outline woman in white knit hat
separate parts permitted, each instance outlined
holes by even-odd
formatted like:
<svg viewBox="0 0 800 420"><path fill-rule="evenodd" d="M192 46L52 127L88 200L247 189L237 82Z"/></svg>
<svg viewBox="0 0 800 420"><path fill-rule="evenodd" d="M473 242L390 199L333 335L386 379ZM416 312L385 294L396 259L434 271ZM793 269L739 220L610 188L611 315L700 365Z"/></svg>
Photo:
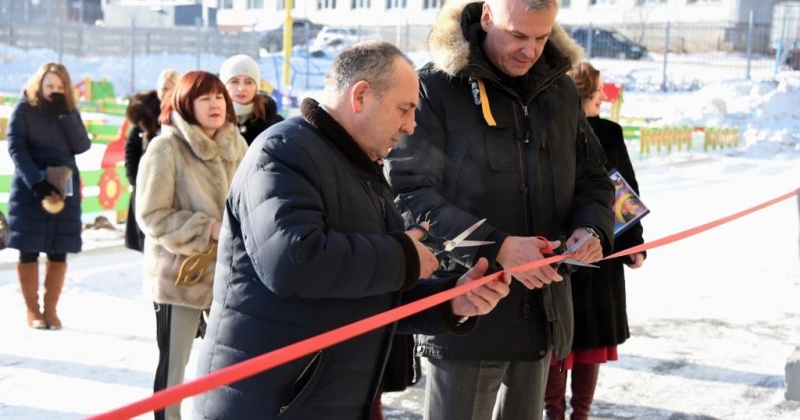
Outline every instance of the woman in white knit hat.
<svg viewBox="0 0 800 420"><path fill-rule="evenodd" d="M240 54L231 57L224 61L221 67L219 76L225 85L232 100L238 123L239 130L249 146L257 136L273 124L283 120L282 116L277 113L277 105L274 99L266 93L258 91L258 86L261 79L259 66L250 56Z"/></svg>

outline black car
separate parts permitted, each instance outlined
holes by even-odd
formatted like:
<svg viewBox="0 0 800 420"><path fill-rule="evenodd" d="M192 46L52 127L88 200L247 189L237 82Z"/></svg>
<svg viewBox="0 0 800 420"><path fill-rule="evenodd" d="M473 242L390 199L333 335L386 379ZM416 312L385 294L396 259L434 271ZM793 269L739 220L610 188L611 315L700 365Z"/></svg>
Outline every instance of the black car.
<svg viewBox="0 0 800 420"><path fill-rule="evenodd" d="M320 31L323 26L304 19L294 19L292 27L292 46L305 45L309 45ZM260 46L270 52L274 52L283 50L283 21L277 27L263 32L260 41Z"/></svg>
<svg viewBox="0 0 800 420"><path fill-rule="evenodd" d="M622 34L612 29L608 29L585 27L576 27L571 29L571 36L585 51L587 57L605 57L627 59L640 59L648 53L646 47L631 40ZM586 34L592 33L591 42Z"/></svg>

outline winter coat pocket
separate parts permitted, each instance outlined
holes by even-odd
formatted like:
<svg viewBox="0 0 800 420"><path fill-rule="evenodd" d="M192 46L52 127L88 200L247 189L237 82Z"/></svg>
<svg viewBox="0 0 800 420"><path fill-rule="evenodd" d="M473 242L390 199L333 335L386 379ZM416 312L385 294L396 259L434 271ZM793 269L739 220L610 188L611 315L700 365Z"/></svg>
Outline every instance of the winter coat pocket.
<svg viewBox="0 0 800 420"><path fill-rule="evenodd" d="M318 372L319 372L323 356L323 352L319 350L312 358L292 385L287 390L282 399L279 411L278 416L284 416L288 415L307 398L310 392L308 390L312 389L314 384L319 377Z"/></svg>
<svg viewBox="0 0 800 420"><path fill-rule="evenodd" d="M486 153L491 169L497 172L512 172L519 161L518 147L515 143L513 134L506 132L509 128L504 128L498 127L494 128L486 127L485 140Z"/></svg>

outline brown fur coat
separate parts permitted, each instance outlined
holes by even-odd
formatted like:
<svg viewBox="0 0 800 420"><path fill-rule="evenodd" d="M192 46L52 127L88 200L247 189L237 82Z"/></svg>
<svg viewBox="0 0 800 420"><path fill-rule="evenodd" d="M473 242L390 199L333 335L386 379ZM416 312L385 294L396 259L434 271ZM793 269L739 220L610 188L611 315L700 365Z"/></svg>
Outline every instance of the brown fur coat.
<svg viewBox="0 0 800 420"><path fill-rule="evenodd" d="M222 220L224 205L232 178L248 147L234 125L228 122L218 130L214 139L210 139L197 125L187 124L176 111L171 116L173 124L162 126L162 133L153 139L142 159L137 177L136 202L136 220L146 236L144 254L145 287L155 302L204 309L210 307L215 265L214 261L208 263L201 281L197 284L176 286L175 282L182 262L191 254L208 251L212 242L210 235L212 224Z"/></svg>

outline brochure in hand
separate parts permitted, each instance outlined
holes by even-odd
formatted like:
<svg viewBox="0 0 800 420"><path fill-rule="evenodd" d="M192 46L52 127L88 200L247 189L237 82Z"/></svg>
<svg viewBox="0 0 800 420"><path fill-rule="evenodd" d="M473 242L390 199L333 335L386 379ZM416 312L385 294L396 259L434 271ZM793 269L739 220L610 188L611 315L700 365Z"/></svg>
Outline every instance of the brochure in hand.
<svg viewBox="0 0 800 420"><path fill-rule="evenodd" d="M616 237L629 228L636 222L649 213L650 211L633 189L617 170L613 169L609 175L615 187L615 201L612 208L615 215L615 222L614 233Z"/></svg>

